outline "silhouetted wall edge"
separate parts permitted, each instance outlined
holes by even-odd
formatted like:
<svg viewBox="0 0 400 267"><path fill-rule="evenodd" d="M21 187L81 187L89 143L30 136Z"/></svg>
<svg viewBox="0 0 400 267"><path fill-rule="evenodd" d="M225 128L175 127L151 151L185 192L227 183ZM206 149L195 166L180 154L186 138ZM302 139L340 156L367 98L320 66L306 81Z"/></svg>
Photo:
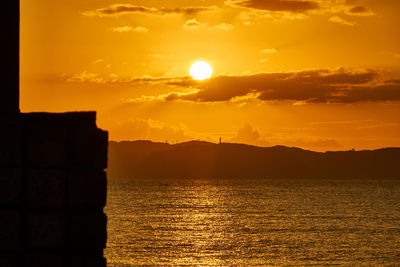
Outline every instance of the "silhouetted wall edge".
<svg viewBox="0 0 400 267"><path fill-rule="evenodd" d="M106 201L107 182L104 170L107 166L108 133L96 128L96 112L74 112L57 114L43 113L35 113L21 114L19 110L19 54L20 0L9 0L2 3L4 12L0 17L4 37L2 41L4 66L0 102L0 267L19 266L106 266L103 250L106 244L106 228L107 218L103 211Z"/></svg>
<svg viewBox="0 0 400 267"><path fill-rule="evenodd" d="M14 117L19 111L19 7L20 5L19 0L10 0L2 2L2 10L4 11L0 17L3 32L2 44L2 57L3 61L2 76L1 94L0 101L0 121L7 120L11 117Z"/></svg>
<svg viewBox="0 0 400 267"><path fill-rule="evenodd" d="M103 250L106 244L106 216L103 211L106 201L107 180L104 170L107 166L108 133L96 128L96 112L74 112L61 114L39 113L22 114L2 127L0 139L0 185L0 266L106 266Z"/></svg>

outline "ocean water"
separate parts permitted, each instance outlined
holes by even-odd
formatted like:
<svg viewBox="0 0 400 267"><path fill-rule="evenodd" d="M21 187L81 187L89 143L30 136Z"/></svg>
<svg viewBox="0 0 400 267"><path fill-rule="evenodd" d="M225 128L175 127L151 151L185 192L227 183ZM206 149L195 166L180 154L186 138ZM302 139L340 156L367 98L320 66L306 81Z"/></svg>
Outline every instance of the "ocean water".
<svg viewBox="0 0 400 267"><path fill-rule="evenodd" d="M108 202L105 211L108 216L108 241L105 253L109 266L167 266L171 265L188 266L330 266L400 266L400 181L356 180L321 180L213 181L205 179L192 181L141 181L121 182L109 181Z"/></svg>

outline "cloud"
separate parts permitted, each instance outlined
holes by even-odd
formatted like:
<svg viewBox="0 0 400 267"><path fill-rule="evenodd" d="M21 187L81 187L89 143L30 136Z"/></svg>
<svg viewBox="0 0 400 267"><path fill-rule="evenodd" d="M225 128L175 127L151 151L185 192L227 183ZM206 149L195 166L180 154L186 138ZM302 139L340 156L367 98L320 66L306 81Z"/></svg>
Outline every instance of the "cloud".
<svg viewBox="0 0 400 267"><path fill-rule="evenodd" d="M346 20L338 16L334 16L329 18L329 21L340 24L349 26L353 26L357 25L357 23Z"/></svg>
<svg viewBox="0 0 400 267"><path fill-rule="evenodd" d="M362 123L369 123L373 121L374 120L335 120L331 121L321 121L311 122L307 124L313 126L328 125L352 125Z"/></svg>
<svg viewBox="0 0 400 267"><path fill-rule="evenodd" d="M338 19L335 14L344 14L350 16L372 16L376 14L367 7L359 5L352 1L337 0L335 1L313 0L226 0L225 5L238 8L242 8L244 11L240 14L239 18L244 21L245 25L249 25L254 22L266 19L272 19L276 22L286 22L296 20L309 18L312 15L329 15L333 16L333 21L348 25L351 23L343 19Z"/></svg>
<svg viewBox="0 0 400 267"><path fill-rule="evenodd" d="M283 11L297 13L304 13L308 11L313 10L319 9L319 5L316 1L287 0L229 0L225 1L226 5L237 7L241 7L255 9L266 11Z"/></svg>
<svg viewBox="0 0 400 267"><path fill-rule="evenodd" d="M252 145L263 146L268 146L280 144L282 145L300 147L305 149L309 149L317 151L322 151L342 149L344 147L334 139L328 138L322 138L314 136L308 136L300 137L288 136L284 134L270 135L267 137L261 134L258 130L253 128L250 124L246 122L238 129L235 136L227 140L227 142L239 143L243 143Z"/></svg>
<svg viewBox="0 0 400 267"><path fill-rule="evenodd" d="M160 59L166 58L167 56L166 55L156 54L149 54L148 57Z"/></svg>
<svg viewBox="0 0 400 267"><path fill-rule="evenodd" d="M138 26L133 29L135 32L139 32L144 33L149 32L149 29L146 28L141 26Z"/></svg>
<svg viewBox="0 0 400 267"><path fill-rule="evenodd" d="M359 16L371 16L376 15L370 9L364 6L353 6L349 8L344 12L348 15Z"/></svg>
<svg viewBox="0 0 400 267"><path fill-rule="evenodd" d="M104 83L106 82L104 78L99 76L98 74L89 72L85 70L82 72L74 74L69 77L66 77L66 81L69 82L83 82L100 83Z"/></svg>
<svg viewBox="0 0 400 267"><path fill-rule="evenodd" d="M191 95L199 91L197 89L193 89L186 92L170 92L168 93L155 96L146 96L146 95L138 97L126 99L125 102L128 103L140 103L153 102L172 101L178 100L183 98L188 95Z"/></svg>
<svg viewBox="0 0 400 267"><path fill-rule="evenodd" d="M261 53L268 54L276 54L277 52L278 51L274 48L266 48L268 49L264 49L260 51Z"/></svg>
<svg viewBox="0 0 400 267"><path fill-rule="evenodd" d="M349 90L343 91L343 95L339 95L332 100L334 102L350 103L368 101L400 101L400 84L384 84L386 85L370 86L366 86L356 87Z"/></svg>
<svg viewBox="0 0 400 267"><path fill-rule="evenodd" d="M147 119L148 120L136 118L125 122L117 124L110 133L110 139L119 141L120 140L150 140L163 142L167 141L172 142L178 141L180 142L187 141L195 139L187 134L187 127L184 125L175 126L167 125L163 122Z"/></svg>
<svg viewBox="0 0 400 267"><path fill-rule="evenodd" d="M180 99L194 101L208 102L209 101L227 101L239 96L245 96L251 93L257 93L260 100L286 100L316 102L346 102L346 96L350 96L350 92L356 90L355 86L359 86L374 81L378 75L376 71L369 70L354 72L341 69L336 71L324 70L314 70L298 72L276 73L260 73L248 75L234 76L221 76L202 81L198 81L187 79L168 83L174 85L188 88L198 88L197 92L180 97Z"/></svg>
<svg viewBox="0 0 400 267"><path fill-rule="evenodd" d="M122 27L117 27L112 30L115 32L120 32L118 33L133 31L133 27L129 26L120 26Z"/></svg>
<svg viewBox="0 0 400 267"><path fill-rule="evenodd" d="M267 48L260 51L260 52L264 54L271 55L278 53L276 52L278 51L274 48ZM259 61L260 63L264 63L269 61L269 59L270 58L266 57L264 58Z"/></svg>
<svg viewBox="0 0 400 267"><path fill-rule="evenodd" d="M243 143L255 145L265 146L269 145L269 142L268 142L262 138L258 130L254 129L249 123L244 123L238 130L236 135L232 138L227 140L230 142L237 143Z"/></svg>
<svg viewBox="0 0 400 267"><path fill-rule="evenodd" d="M198 21L194 18L193 19L187 20L182 27L185 29L192 30L197 29L203 25L203 24Z"/></svg>
<svg viewBox="0 0 400 267"><path fill-rule="evenodd" d="M149 32L149 29L146 28L141 26L138 26L134 28L130 26L124 26L120 27L117 27L112 30L115 32L123 33L126 32L131 32L133 31L143 33Z"/></svg>
<svg viewBox="0 0 400 267"><path fill-rule="evenodd" d="M98 58L100 59L97 59L91 62L91 64L98 64L104 62L104 59L102 58Z"/></svg>
<svg viewBox="0 0 400 267"><path fill-rule="evenodd" d="M213 11L218 8L215 6L201 6L189 7L167 8L159 8L140 6L129 4L114 4L107 7L94 10L86 11L82 13L85 16L96 16L100 17L113 16L117 16L125 14L134 14L157 15L161 16L168 15L180 14L185 15L191 15L196 14L200 12Z"/></svg>
<svg viewBox="0 0 400 267"><path fill-rule="evenodd" d="M92 73L85 71L71 75L63 75L64 80L71 82L110 83L133 84L137 83L158 85L173 88L169 93L153 96L143 96L129 100L135 102L162 101L183 101L208 102L229 101L233 102L266 101L292 101L298 105L310 103L352 103L370 101L400 101L400 78L393 78L385 81L377 71L370 69L341 69L331 70L321 69L295 72L261 73L213 77L202 81L194 80L189 77L153 77L149 76L139 77L114 77Z"/></svg>
<svg viewBox="0 0 400 267"><path fill-rule="evenodd" d="M76 73L69 74L64 72L61 77L62 81L70 82L91 83L117 83L121 84L144 83L142 84L164 83L173 82L182 80L182 78L178 78L166 77L160 76L156 77L145 75L146 76L126 77L120 77L117 79L115 79L114 75L108 75L89 72L85 69L84 71ZM112 66L109 64L106 67L108 68Z"/></svg>
<svg viewBox="0 0 400 267"><path fill-rule="evenodd" d="M221 101L231 101L236 98L250 95L255 96L260 100L267 101L278 101L282 100L297 101L303 101L303 103L352 103L366 101L400 101L400 83L392 82L381 83L380 76L375 70L350 70L340 69L338 70L313 70L297 72L275 73L260 73L248 75L232 76L221 76L202 81L197 81L189 79L176 80L168 82L169 85L197 89L196 91L172 98L167 100L174 100L178 99L190 101L208 102Z"/></svg>
<svg viewBox="0 0 400 267"><path fill-rule="evenodd" d="M234 29L234 25L227 23L220 23L220 24L213 26L209 27L209 30L214 30L229 31Z"/></svg>
<svg viewBox="0 0 400 267"><path fill-rule="evenodd" d="M400 79L392 79L394 80L389 80L385 81L385 84L400 84Z"/></svg>
<svg viewBox="0 0 400 267"><path fill-rule="evenodd" d="M239 15L239 19L243 21L244 25L251 25L251 24L263 21L267 19L271 19L275 22L276 22L280 23L285 22L304 19L308 18L308 15L305 13L295 13L287 11L272 11L262 10L256 9L246 8L241 11Z"/></svg>

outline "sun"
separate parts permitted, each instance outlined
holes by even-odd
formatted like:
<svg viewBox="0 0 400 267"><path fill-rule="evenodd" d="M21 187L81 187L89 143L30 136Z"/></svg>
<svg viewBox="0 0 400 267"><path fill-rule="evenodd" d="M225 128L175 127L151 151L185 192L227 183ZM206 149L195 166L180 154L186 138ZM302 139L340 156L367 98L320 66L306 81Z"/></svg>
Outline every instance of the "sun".
<svg viewBox="0 0 400 267"><path fill-rule="evenodd" d="M190 75L196 80L202 80L210 78L213 72L212 68L209 63L208 63L204 61L197 61L193 63L190 68Z"/></svg>

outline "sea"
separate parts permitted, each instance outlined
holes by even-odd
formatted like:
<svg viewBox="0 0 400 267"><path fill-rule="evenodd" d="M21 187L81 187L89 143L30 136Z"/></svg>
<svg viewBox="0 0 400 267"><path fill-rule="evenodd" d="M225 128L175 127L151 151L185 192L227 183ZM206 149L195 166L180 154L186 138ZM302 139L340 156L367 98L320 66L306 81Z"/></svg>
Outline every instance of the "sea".
<svg viewBox="0 0 400 267"><path fill-rule="evenodd" d="M109 266L400 266L400 180L289 180L215 180L211 179L187 180L173 180L162 180L109 181L107 204L104 210L108 217L108 239L105 254Z"/></svg>

